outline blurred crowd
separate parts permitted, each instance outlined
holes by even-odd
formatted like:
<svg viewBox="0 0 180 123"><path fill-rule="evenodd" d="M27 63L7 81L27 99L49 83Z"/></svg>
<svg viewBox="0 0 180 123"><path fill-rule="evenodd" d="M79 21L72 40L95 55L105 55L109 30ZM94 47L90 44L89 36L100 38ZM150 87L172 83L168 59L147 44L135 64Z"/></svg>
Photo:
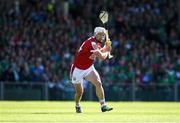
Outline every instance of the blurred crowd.
<svg viewBox="0 0 180 123"><path fill-rule="evenodd" d="M178 12L175 0L120 0L111 0L107 1L97 0L66 0L62 1L54 0L24 0L19 1L17 0L10 3L0 1L0 81L21 82L51 82L51 85L60 83L68 87L69 79L70 66L80 45L90 36L93 35L93 30L95 26L102 26L98 17L98 15L101 9L106 8L109 12L109 21L107 25L112 43L113 49L112 53L114 56L111 60L102 61L96 60L95 66L99 72L104 84L110 85L114 83L130 83L135 82L142 85L145 85L157 83L172 84L180 81L180 53L178 49L180 45L180 39L178 29Z"/></svg>

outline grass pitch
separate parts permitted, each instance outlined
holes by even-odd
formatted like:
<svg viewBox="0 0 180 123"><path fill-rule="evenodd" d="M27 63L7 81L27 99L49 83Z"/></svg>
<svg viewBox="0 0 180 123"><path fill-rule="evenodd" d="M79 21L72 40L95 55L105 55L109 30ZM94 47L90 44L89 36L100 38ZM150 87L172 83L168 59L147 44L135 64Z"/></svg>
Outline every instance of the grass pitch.
<svg viewBox="0 0 180 123"><path fill-rule="evenodd" d="M94 123L98 122L105 123L118 123L116 122L125 123L161 123L180 123L180 103L174 102L108 102L107 104L113 106L114 110L110 112L101 113L100 106L98 102L82 102L81 107L82 105L83 113L79 114L75 114L74 102L62 102L36 101L0 101L0 122L11 122L22 123L39 122L43 123L48 122L56 122L60 123L64 122L73 123Z"/></svg>

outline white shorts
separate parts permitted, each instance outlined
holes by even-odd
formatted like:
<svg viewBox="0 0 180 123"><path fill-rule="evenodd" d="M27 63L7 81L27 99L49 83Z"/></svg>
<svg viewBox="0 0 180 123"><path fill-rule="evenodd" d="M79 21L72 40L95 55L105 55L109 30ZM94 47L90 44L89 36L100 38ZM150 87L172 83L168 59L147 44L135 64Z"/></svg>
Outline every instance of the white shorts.
<svg viewBox="0 0 180 123"><path fill-rule="evenodd" d="M95 71L95 73L97 73L96 68L95 70L94 65L90 66L88 69L84 70L76 68L72 63L70 74L71 82L74 84L78 84L83 82L83 80L90 72Z"/></svg>

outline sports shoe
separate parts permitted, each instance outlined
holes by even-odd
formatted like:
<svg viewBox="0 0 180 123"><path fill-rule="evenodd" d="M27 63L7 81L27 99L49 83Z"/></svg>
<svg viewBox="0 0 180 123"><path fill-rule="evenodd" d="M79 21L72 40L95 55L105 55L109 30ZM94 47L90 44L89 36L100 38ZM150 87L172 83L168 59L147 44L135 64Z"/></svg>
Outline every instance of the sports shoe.
<svg viewBox="0 0 180 123"><path fill-rule="evenodd" d="M109 107L105 105L106 106L101 107L101 111L104 112L113 110L113 108L111 107Z"/></svg>
<svg viewBox="0 0 180 123"><path fill-rule="evenodd" d="M76 113L82 113L81 108L82 107L75 107L76 109Z"/></svg>

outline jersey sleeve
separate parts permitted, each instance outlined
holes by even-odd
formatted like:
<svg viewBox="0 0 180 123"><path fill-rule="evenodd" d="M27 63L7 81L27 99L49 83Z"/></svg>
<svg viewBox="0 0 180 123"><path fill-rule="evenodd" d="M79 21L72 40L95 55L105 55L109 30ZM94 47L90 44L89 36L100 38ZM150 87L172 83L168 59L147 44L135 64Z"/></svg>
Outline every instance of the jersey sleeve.
<svg viewBox="0 0 180 123"><path fill-rule="evenodd" d="M99 49L103 48L101 47L101 43L98 42L97 45Z"/></svg>
<svg viewBox="0 0 180 123"><path fill-rule="evenodd" d="M91 42L91 45L93 50L97 49L101 49L102 47L101 48L101 43L99 43Z"/></svg>
<svg viewBox="0 0 180 123"><path fill-rule="evenodd" d="M92 50L94 50L98 49L98 45L94 42L91 42Z"/></svg>

